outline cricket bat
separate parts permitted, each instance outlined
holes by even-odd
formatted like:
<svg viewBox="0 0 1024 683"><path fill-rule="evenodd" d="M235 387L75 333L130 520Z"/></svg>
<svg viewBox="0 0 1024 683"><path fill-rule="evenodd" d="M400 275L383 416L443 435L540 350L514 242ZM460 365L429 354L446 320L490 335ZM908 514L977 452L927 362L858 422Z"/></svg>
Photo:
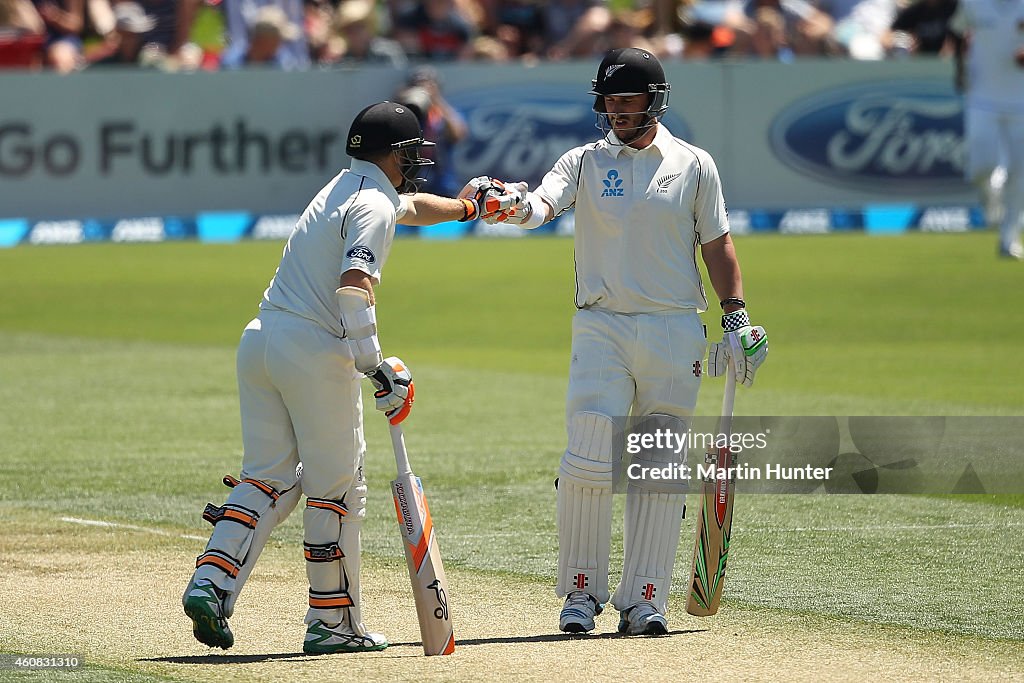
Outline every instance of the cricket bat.
<svg viewBox="0 0 1024 683"><path fill-rule="evenodd" d="M427 501L420 479L411 470L402 430L399 425L391 425L390 430L397 466L397 477L391 484L398 522L401 533L414 596L424 654L428 656L453 654L455 648L455 641L448 601L448 585Z"/></svg>
<svg viewBox="0 0 1024 683"><path fill-rule="evenodd" d="M735 489L735 477L704 479L700 507L697 523L695 549L692 570L691 590L687 600L686 610L689 614L700 617L715 615L719 608L723 590L730 542ZM728 446L730 436L736 386L736 380L731 360L727 369L722 411L717 431L716 446L705 452L705 464L716 464L716 473L726 468L735 467L734 456Z"/></svg>

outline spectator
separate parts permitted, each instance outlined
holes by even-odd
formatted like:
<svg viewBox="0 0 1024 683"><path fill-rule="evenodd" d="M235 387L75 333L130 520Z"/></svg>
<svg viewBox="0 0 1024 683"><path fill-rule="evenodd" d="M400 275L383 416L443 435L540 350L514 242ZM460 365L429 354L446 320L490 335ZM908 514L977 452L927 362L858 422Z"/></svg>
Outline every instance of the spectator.
<svg viewBox="0 0 1024 683"><path fill-rule="evenodd" d="M745 8L750 21L743 33L750 35L751 52L763 57L771 55L784 59L790 59L793 55L818 56L837 52L832 36L834 22L829 15L807 0L750 0ZM777 43L774 49L767 46L773 42Z"/></svg>
<svg viewBox="0 0 1024 683"><path fill-rule="evenodd" d="M197 56L189 41L191 32L201 0L136 0L156 22L154 28L143 36L144 49L140 58L140 62L157 62L165 68L176 68L180 62L187 67L197 66L194 62L201 59L201 53Z"/></svg>
<svg viewBox="0 0 1024 683"><path fill-rule="evenodd" d="M106 55L94 61L94 65L106 66L115 65L138 65L143 46L143 36L154 28L156 20L145 13L144 9L137 3L132 1L118 3L114 8L115 26L114 32Z"/></svg>
<svg viewBox="0 0 1024 683"><path fill-rule="evenodd" d="M462 58L476 32L468 19L459 12L453 0L424 0L409 12L397 18L394 35L408 54L420 58L438 60L452 60Z"/></svg>
<svg viewBox="0 0 1024 683"><path fill-rule="evenodd" d="M447 190L447 196L454 196L460 191L464 179L456 178L450 162L451 147L466 137L468 130L465 120L443 97L438 73L433 67L420 67L413 70L404 89L396 95L396 101L407 104L418 115L425 138L436 142L435 147L421 150L425 157L433 160L434 164L429 170L429 177L423 191Z"/></svg>
<svg viewBox="0 0 1024 683"><path fill-rule="evenodd" d="M896 7L895 0L824 0L823 9L827 11L835 22L834 36L837 42L850 57L861 60L878 60L884 58L886 53L886 41L889 29L894 19Z"/></svg>
<svg viewBox="0 0 1024 683"><path fill-rule="evenodd" d="M37 11L44 21L46 29L46 39L44 49L44 64L60 73L69 73L81 67L83 63L82 52L82 34L85 19L84 0L34 0Z"/></svg>
<svg viewBox="0 0 1024 683"><path fill-rule="evenodd" d="M303 24L309 58L311 63L324 63L332 36L334 16L334 8L329 0L304 0L303 5L304 9Z"/></svg>
<svg viewBox="0 0 1024 683"><path fill-rule="evenodd" d="M546 6L539 0L489 0L484 3L488 10L485 25L487 29L504 47L510 57L536 57L544 53L544 34L546 23Z"/></svg>
<svg viewBox="0 0 1024 683"><path fill-rule="evenodd" d="M793 52L789 45L787 38L786 23L781 11L777 7L761 6L757 10L753 20L753 31L751 37L751 45L750 54L761 59L771 59L788 62L793 59Z"/></svg>
<svg viewBox="0 0 1024 683"><path fill-rule="evenodd" d="M332 31L323 60L324 63L370 63L386 65L396 69L405 69L407 65L407 58L401 44L396 41L378 35L376 11L372 0L349 0L338 6L333 22Z"/></svg>
<svg viewBox="0 0 1024 683"><path fill-rule="evenodd" d="M229 69L257 66L267 66L282 69L292 69L296 68L292 53L288 51L286 45L297 40L302 34L301 28L290 22L284 11L279 6L267 5L259 9L250 27L246 42L247 48L240 60L232 52L232 59L229 63L222 60L222 67Z"/></svg>
<svg viewBox="0 0 1024 683"><path fill-rule="evenodd" d="M681 26L680 32L684 41L681 55L684 60L718 58L748 48L752 25L744 13L741 0L698 0L694 2L683 2L677 10L677 18Z"/></svg>
<svg viewBox="0 0 1024 683"><path fill-rule="evenodd" d="M549 47L547 54L549 59L589 58L600 51L600 40L611 26L613 14L609 8L594 0L556 0L547 6L547 35Z"/></svg>
<svg viewBox="0 0 1024 683"><path fill-rule="evenodd" d="M599 45L594 55L602 55L610 50L634 47L652 52L654 48L644 35L653 27L654 15L650 10L643 9L641 10L617 10L613 12L603 43Z"/></svg>
<svg viewBox="0 0 1024 683"><path fill-rule="evenodd" d="M305 14L303 0L223 0L228 44L221 56L221 66L227 68L236 68L252 63L250 54L259 59L259 63L272 63L278 67L287 70L307 69L310 65L309 47L303 30ZM274 32L281 33L280 46L267 61L266 54L275 38ZM250 41L256 33L259 24L258 36L263 43L253 50Z"/></svg>
<svg viewBox="0 0 1024 683"><path fill-rule="evenodd" d="M508 62L511 58L510 51L505 43L496 38L488 36L479 36L472 41L470 46L469 57L472 61L498 63Z"/></svg>
<svg viewBox="0 0 1024 683"><path fill-rule="evenodd" d="M950 22L957 8L957 0L919 0L899 10L891 26L893 33L901 33L910 37L909 51L916 54L951 54L953 41L950 29Z"/></svg>
<svg viewBox="0 0 1024 683"><path fill-rule="evenodd" d="M30 0L0 0L0 67L40 68L42 64L42 47L46 33L45 23Z"/></svg>

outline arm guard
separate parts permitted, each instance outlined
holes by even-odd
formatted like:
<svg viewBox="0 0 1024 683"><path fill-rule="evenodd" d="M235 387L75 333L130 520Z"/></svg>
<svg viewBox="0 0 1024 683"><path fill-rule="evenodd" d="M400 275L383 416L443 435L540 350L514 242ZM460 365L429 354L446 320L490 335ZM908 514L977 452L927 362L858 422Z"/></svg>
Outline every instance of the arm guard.
<svg viewBox="0 0 1024 683"><path fill-rule="evenodd" d="M345 330L347 339L354 358L356 369L365 374L373 371L379 366L383 359L377 335L375 306L370 304L370 297L367 291L359 287L347 286L336 290L340 311L340 321Z"/></svg>

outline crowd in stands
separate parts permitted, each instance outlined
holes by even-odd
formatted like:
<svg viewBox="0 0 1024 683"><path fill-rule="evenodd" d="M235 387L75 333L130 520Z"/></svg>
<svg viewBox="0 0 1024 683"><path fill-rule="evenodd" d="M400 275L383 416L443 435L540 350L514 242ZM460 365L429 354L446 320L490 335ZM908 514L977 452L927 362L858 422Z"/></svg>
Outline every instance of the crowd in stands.
<svg viewBox="0 0 1024 683"><path fill-rule="evenodd" d="M526 62L595 58L616 47L641 46L657 54L664 61L737 57L787 61L804 56L832 56L876 60L911 54L945 54L952 48L948 25L958 0L167 0L0 0L0 66L46 69L64 73L116 65L180 70L249 68L306 69L374 63L399 67L427 61Z"/></svg>

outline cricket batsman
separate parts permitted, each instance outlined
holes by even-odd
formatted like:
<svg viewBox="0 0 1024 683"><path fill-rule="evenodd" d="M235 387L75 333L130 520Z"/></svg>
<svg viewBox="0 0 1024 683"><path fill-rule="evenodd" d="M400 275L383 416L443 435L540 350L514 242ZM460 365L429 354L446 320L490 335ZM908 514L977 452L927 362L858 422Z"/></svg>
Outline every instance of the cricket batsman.
<svg viewBox="0 0 1024 683"><path fill-rule="evenodd" d="M375 291L390 251L397 221L412 225L476 219L482 211L506 210L522 201L520 195L486 188L459 200L416 192L420 172L432 163L419 154L428 146L414 112L394 102L380 102L360 111L351 124L345 149L353 161L313 197L286 243L281 261L260 303L258 316L245 327L236 355L244 452L240 479L224 478L233 488L224 506L208 505L203 515L215 528L182 598L197 641L213 647L230 648L235 640L228 624L240 593L274 527L294 511L301 493L305 495L303 548L309 585L304 652L317 654L385 649L389 643L383 635L369 631L362 620L360 584L360 531L365 514L366 495L361 380L368 377L375 390L376 406L396 425L409 414L415 393L411 372L397 357L384 358L377 333ZM295 470L302 461L301 480Z"/></svg>
<svg viewBox="0 0 1024 683"><path fill-rule="evenodd" d="M565 599L558 626L567 633L591 632L608 599L619 612L618 632L634 635L667 634L666 609L685 500L686 481L635 480L627 485L623 574L614 595L610 595L608 573L614 461L624 456L613 449L614 418L656 416L676 433L686 434L697 402L702 370L713 376L723 375L733 360L737 381L750 386L768 350L764 328L752 326L746 310L740 267L730 235L726 208L716 164L707 152L672 135L659 121L668 109L670 88L658 58L643 49L629 48L610 51L601 62L591 92L602 138L564 153L535 191L526 194L522 206L490 218L534 229L575 206L576 295L566 412L568 444L561 461L557 486L558 570L556 593ZM700 315L708 306L696 260L699 251L722 307L723 341L711 344L706 368L702 365L707 345ZM651 468L685 462L685 453L666 449L641 453Z"/></svg>

